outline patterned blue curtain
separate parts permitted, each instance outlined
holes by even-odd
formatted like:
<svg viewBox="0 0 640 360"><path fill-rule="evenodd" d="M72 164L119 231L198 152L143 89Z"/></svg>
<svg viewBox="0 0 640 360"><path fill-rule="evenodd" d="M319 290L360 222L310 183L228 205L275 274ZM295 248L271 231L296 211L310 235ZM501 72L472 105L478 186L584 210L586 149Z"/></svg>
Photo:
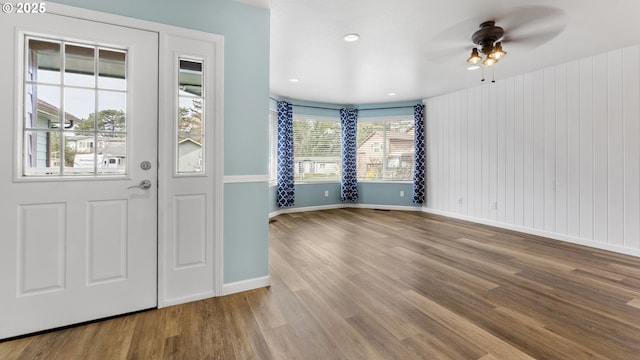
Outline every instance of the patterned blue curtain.
<svg viewBox="0 0 640 360"><path fill-rule="evenodd" d="M413 179L413 203L418 204L424 203L425 197L425 139L424 116L424 108L422 104L418 104L414 106L415 136L414 174Z"/></svg>
<svg viewBox="0 0 640 360"><path fill-rule="evenodd" d="M278 121L277 127L278 133L277 164L277 207L288 207L294 205L294 169L293 146L293 129L292 106L289 102L281 101L277 103Z"/></svg>
<svg viewBox="0 0 640 360"><path fill-rule="evenodd" d="M348 201L354 202L358 200L357 176L356 161L356 144L357 124L358 110L353 108L344 108L340 110L342 149L342 166L341 189L341 201L345 202Z"/></svg>

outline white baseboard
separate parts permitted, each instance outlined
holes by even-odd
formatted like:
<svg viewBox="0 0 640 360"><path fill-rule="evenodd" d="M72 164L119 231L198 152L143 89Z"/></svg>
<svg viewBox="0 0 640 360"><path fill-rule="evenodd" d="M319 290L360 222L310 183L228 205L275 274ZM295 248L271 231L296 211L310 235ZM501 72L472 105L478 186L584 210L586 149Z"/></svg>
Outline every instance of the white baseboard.
<svg viewBox="0 0 640 360"><path fill-rule="evenodd" d="M347 207L358 208L374 209L385 210L410 211L421 211L421 207L417 206L412 206L390 205L368 204L348 204L350 205Z"/></svg>
<svg viewBox="0 0 640 360"><path fill-rule="evenodd" d="M269 213L269 218L275 217L275 216L288 213L304 212L326 210L344 208L362 208L373 209L388 210L411 211L421 211L421 207L417 206L406 206L390 205L368 204L363 204L346 203L342 204L336 204L320 206L315 206L292 208L286 208L282 209Z"/></svg>
<svg viewBox="0 0 640 360"><path fill-rule="evenodd" d="M464 220L476 223L488 225L538 236L585 246L633 256L640 257L640 250L627 248L576 237L547 231L541 230L505 223L479 218L438 210L423 207L421 211L428 213Z"/></svg>
<svg viewBox="0 0 640 360"><path fill-rule="evenodd" d="M303 207L285 208L269 213L269 218L279 215L287 213L305 212L310 211L316 211L334 209L343 208L348 206L345 204L330 204L332 205L313 206L307 207Z"/></svg>
<svg viewBox="0 0 640 360"><path fill-rule="evenodd" d="M265 276L263 277L256 278L225 284L222 287L222 293L218 296L223 296L241 292L255 289L270 286L270 276Z"/></svg>
<svg viewBox="0 0 640 360"><path fill-rule="evenodd" d="M201 293L188 296L179 298L167 299L162 300L158 304L158 308L161 308L176 305L182 304L190 302L197 301L213 297L215 296L214 292L204 292L206 293Z"/></svg>

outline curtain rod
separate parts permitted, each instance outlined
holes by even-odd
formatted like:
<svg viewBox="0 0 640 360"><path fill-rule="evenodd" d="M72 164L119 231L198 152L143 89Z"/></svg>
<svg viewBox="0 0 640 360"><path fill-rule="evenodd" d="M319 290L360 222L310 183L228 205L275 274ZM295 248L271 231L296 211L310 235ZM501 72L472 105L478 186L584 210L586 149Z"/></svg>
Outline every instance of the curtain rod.
<svg viewBox="0 0 640 360"><path fill-rule="evenodd" d="M362 109L358 109L359 111L380 110L395 109L412 108L415 106L413 105L405 105L407 106L385 107L372 108ZM307 105L292 103L290 104L293 106L318 109L327 110L335 110L339 112L340 108L333 108L317 106ZM282 100L280 100L270 97L268 98L277 102Z"/></svg>

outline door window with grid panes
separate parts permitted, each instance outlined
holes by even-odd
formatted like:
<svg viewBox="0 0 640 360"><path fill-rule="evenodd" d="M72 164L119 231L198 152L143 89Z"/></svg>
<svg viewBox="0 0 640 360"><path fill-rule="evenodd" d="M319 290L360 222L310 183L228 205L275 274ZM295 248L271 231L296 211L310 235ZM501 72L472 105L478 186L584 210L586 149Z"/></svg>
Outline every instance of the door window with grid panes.
<svg viewBox="0 0 640 360"><path fill-rule="evenodd" d="M89 44L28 36L25 40L26 46L24 84L24 106L22 128L23 158L21 176L26 177L108 175L127 174L127 50Z"/></svg>

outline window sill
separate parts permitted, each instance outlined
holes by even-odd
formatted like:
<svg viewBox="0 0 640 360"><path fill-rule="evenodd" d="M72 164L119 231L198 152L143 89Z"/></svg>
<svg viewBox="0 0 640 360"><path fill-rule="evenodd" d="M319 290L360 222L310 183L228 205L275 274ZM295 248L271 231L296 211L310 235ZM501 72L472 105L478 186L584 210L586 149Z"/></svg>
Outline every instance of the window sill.
<svg viewBox="0 0 640 360"><path fill-rule="evenodd" d="M328 180L320 181L322 180L319 180L315 181L297 181L293 183L296 185L304 185L323 184L329 184L331 183L340 184L340 181L338 180Z"/></svg>
<svg viewBox="0 0 640 360"><path fill-rule="evenodd" d="M413 184L413 182L409 180L362 180L358 180L358 183L377 184Z"/></svg>

